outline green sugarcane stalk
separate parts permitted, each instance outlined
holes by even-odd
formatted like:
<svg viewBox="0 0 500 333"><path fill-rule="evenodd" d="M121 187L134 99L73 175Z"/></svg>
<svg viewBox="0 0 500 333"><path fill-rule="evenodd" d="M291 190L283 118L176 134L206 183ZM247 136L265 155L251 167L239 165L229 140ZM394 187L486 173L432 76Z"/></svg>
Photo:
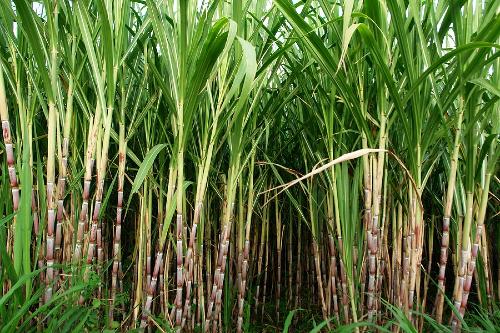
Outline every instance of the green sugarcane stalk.
<svg viewBox="0 0 500 333"><path fill-rule="evenodd" d="M222 97L218 103L217 109L215 113L209 137L205 135L204 147L206 152L202 162L199 167L198 179L193 222L190 234L189 241L184 264L188 271L188 274L186 278L187 291L186 292L186 300L183 314L184 320L188 311L191 297L191 285L193 277L194 262L193 258L196 254L194 245L196 241L197 230L205 198L209 174L210 167L212 160L218 127L218 122L222 109Z"/></svg>
<svg viewBox="0 0 500 333"><path fill-rule="evenodd" d="M330 323L328 320L328 316L325 297L321 272L320 259L319 244L319 234L317 217L316 215L315 198L317 195L317 189L310 181L309 188L309 192L308 197L310 213L312 238L312 248L316 278L317 285L320 302L323 318L327 322L327 326L330 328Z"/></svg>
<svg viewBox="0 0 500 333"><path fill-rule="evenodd" d="M113 260L112 271L111 294L109 317L109 322L113 322L113 311L116 295L118 271L121 260L121 242L123 201L124 193L124 184L126 161L127 143L125 140L125 126L124 122L125 118L125 108L122 107L122 120L119 126L119 141L118 164L118 176L117 199L117 207L113 243Z"/></svg>
<svg viewBox="0 0 500 333"><path fill-rule="evenodd" d="M62 225L64 217L64 197L67 177L67 173L69 149L69 138L71 131L71 124L73 112L74 82L74 77L71 75L69 82L67 97L67 103L64 124L63 133L62 150L59 141L58 146L60 161L59 167L60 171L57 185L56 198L57 205L56 226L56 236L55 241L56 261L62 261L64 255L61 253L62 229Z"/></svg>
<svg viewBox="0 0 500 333"><path fill-rule="evenodd" d="M51 299L53 290L54 270L53 266L55 262L54 254L56 206L55 169L57 124L58 112L55 98L56 98L58 74L57 44L58 36L58 2L54 0L52 11L52 20L50 46L50 61L49 65L50 71L50 78L53 95L48 101L48 111L47 151L46 183L47 199L47 211L46 260L47 264L46 281L47 287L45 293L45 303Z"/></svg>
<svg viewBox="0 0 500 333"><path fill-rule="evenodd" d="M294 307L297 308L300 306L300 296L299 298L300 293L299 292L302 285L302 255L301 251L302 239L301 226L302 224L300 220L298 222L297 249L297 264L296 281L295 300Z"/></svg>
<svg viewBox="0 0 500 333"><path fill-rule="evenodd" d="M334 210L333 208L335 200L332 195L327 192L327 202L328 236L328 246L330 259L329 262L329 277L328 282L329 288L328 288L331 292L333 303L333 311L336 319L338 323L340 323L340 319L338 302L337 285L337 253L335 248L334 237L335 229L336 227L334 221ZM348 320L349 313L347 305L345 302L346 299L342 293L342 299L344 307L345 320ZM344 250L340 245L342 242L342 238L340 235L339 242L340 253ZM341 264L341 268L345 273L344 269L343 264ZM332 171L332 179L335 179L334 174ZM343 259L339 257L340 261ZM336 186L334 183L334 189Z"/></svg>
<svg viewBox="0 0 500 333"><path fill-rule="evenodd" d="M6 96L6 90L5 86L2 66L0 66L0 113L2 125L2 133L5 149L8 173L14 213L17 212L19 205L19 185L15 165L14 148L13 146L11 128L9 118L8 106ZM16 216L14 216L12 224L16 225Z"/></svg>
<svg viewBox="0 0 500 333"><path fill-rule="evenodd" d="M140 212L138 217L137 226L137 237L139 241L136 244L137 258L137 262L135 274L135 290L133 306L133 326L135 327L139 314L141 302L143 297L144 277L144 251L146 239L145 238L145 226L144 219L147 219L147 207L146 200L148 200L148 196L149 186L148 181L145 181L143 187L143 194L140 198Z"/></svg>
<svg viewBox="0 0 500 333"><path fill-rule="evenodd" d="M167 268L167 279L164 278L161 267L163 266L163 250L168 236L165 229L167 224L163 223L161 228L159 228L160 237L158 243L158 249L156 253L155 263L151 277L151 281L146 288L146 300L144 303L140 327L145 328L148 322L148 317L151 313L151 308L156 290L159 276L161 286L163 281L168 281L168 266L167 262L165 264ZM177 171L174 166L170 165L169 169L168 186L166 197L165 211L167 211L175 199L175 197ZM166 220L170 216L165 215L165 221L169 226L170 222ZM167 253L167 259L168 263L170 259L169 253ZM170 241L168 244L168 249L170 249ZM169 293L165 293L165 297L167 297ZM175 307L171 309L174 311ZM164 304L167 304L166 300Z"/></svg>
<svg viewBox="0 0 500 333"><path fill-rule="evenodd" d="M257 268L257 276L255 296L255 314L257 313L259 304L260 289L261 285L262 277L262 268L265 248L266 238L266 234L269 212L269 205L265 205L263 208L263 215L261 225L260 240L260 244L258 253ZM264 204L269 200L269 195L267 192L263 197Z"/></svg>
<svg viewBox="0 0 500 333"><path fill-rule="evenodd" d="M472 279L476 268L476 262L479 250L479 245L482 235L486 213L486 209L488 202L490 181L495 168L496 163L498 159L499 154L496 150L497 140L493 140L490 150L491 154L491 158L487 162L487 164L485 176L479 203L479 212L476 219L476 232L470 253L470 257L467 264L467 269L464 281L460 283L462 286L460 304L458 309L462 318L464 315L472 283ZM452 321L452 327L458 327L458 323L455 315ZM497 110L495 115L493 116L500 120L500 114ZM497 122L496 127L497 133L499 126ZM457 301L454 305L457 306Z"/></svg>
<svg viewBox="0 0 500 333"><path fill-rule="evenodd" d="M443 221L443 229L441 243L439 267L438 286L439 293L438 293L436 301L436 322L441 323L442 319L445 291L445 276L447 261L447 253L449 245L449 232L451 213L456 182L456 176L458 164L458 158L460 143L462 122L463 118L463 97L459 97L459 110L455 127L455 135L450 166L450 172L448 176L448 184L444 206Z"/></svg>
<svg viewBox="0 0 500 333"><path fill-rule="evenodd" d="M248 188L247 211L245 227L245 239L242 253L241 274L241 278L238 296L238 308L237 331L238 333L242 332L244 304L244 300L247 287L247 277L249 265L250 243L250 236L254 203L254 176L255 154L255 150L252 154L249 164L249 168L248 175L249 179ZM291 279L289 285L291 289Z"/></svg>
<svg viewBox="0 0 500 333"><path fill-rule="evenodd" d="M261 318L265 317L264 316L264 313L266 301L266 295L268 279L269 263L269 259L270 255L269 254L270 250L269 241L269 222L266 223L265 238L265 256L264 273L263 282L262 299L261 314Z"/></svg>
<svg viewBox="0 0 500 333"><path fill-rule="evenodd" d="M87 141L87 147L85 157L85 170L83 184L82 205L80 211L77 230L77 237L75 247L73 254L73 263L78 264L82 258L84 234L87 230L90 189L92 178L92 172L94 167L95 161L98 127L99 129L101 118L101 107L97 102L95 113L96 114L89 119L89 129Z"/></svg>
<svg viewBox="0 0 500 333"><path fill-rule="evenodd" d="M212 289L211 298L209 303L207 320L205 322L205 331L208 331L210 325L210 321L213 317L213 324L215 328L217 324L217 319L221 310L222 298L222 290L224 282L226 265L229 247L229 241L231 233L232 224L234 220L235 208L235 199L236 191L234 178L232 178L234 174L231 169L228 177L227 196L227 206L224 212L222 223L222 231L220 235L219 251L218 253L216 269L214 275L214 280ZM212 317L210 317L210 313L215 303L215 310Z"/></svg>
<svg viewBox="0 0 500 333"><path fill-rule="evenodd" d="M0 63L0 116L2 124L2 135L5 147L6 158L9 181L12 202L12 206L14 215L12 221L7 233L7 239L6 250L8 254L12 256L21 255L20 253L17 254L13 252L14 247L13 242L15 234L15 230L17 223L17 214L19 207L20 196L19 193L19 185L16 170L16 163L14 155L14 148L13 146L11 128L9 118L8 106L6 96L6 90L4 81L2 65ZM11 287L11 281L5 281L3 288L6 294Z"/></svg>

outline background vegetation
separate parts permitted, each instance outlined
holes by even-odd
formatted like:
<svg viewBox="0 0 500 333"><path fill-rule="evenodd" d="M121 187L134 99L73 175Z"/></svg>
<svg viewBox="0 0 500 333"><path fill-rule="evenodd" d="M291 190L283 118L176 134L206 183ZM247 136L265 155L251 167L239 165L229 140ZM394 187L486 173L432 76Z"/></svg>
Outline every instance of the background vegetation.
<svg viewBox="0 0 500 333"><path fill-rule="evenodd" d="M157 331L347 331L498 331L500 324L500 251L498 149L500 122L500 2L493 0L267 1L53 0L0 1L0 112L3 134L0 151L0 332L37 331L125 331L131 329Z"/></svg>

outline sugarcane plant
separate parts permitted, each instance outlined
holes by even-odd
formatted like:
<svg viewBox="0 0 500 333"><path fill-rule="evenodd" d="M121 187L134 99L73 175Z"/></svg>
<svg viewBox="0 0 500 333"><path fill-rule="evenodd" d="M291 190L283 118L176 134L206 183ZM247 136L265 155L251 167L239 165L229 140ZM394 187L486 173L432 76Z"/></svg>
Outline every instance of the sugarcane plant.
<svg viewBox="0 0 500 333"><path fill-rule="evenodd" d="M498 208L500 203L498 170L500 130L500 14L498 1L478 0L293 1L289 0L182 1L138 0L17 0L0 2L0 120L2 124L0 151L0 332L130 330L173 332L336 331L473 331L499 328L500 285Z"/></svg>

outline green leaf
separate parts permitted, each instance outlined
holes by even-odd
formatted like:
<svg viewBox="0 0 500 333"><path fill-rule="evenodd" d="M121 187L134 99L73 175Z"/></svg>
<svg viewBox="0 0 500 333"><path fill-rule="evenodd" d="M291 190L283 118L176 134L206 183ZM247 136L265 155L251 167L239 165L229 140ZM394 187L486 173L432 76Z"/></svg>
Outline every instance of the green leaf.
<svg viewBox="0 0 500 333"><path fill-rule="evenodd" d="M21 191L20 206L18 220L19 231L22 235L22 248L23 246L22 257L23 273L26 274L30 273L31 265L30 254L32 227L32 214L31 210L32 194L32 175L30 163L30 144L28 135L25 135L23 149L23 158L21 175L22 193ZM31 281L29 280L26 284L26 298L29 298L31 291ZM25 133L28 133L27 124L24 124L25 129Z"/></svg>
<svg viewBox="0 0 500 333"><path fill-rule="evenodd" d="M316 333L321 332L322 329L329 324L329 323L332 319L331 318L322 322L318 325L313 328L310 332L311 333Z"/></svg>
<svg viewBox="0 0 500 333"><path fill-rule="evenodd" d="M159 241L160 247L161 248L163 248L166 239L169 231L173 216L175 212L176 206L176 200L171 199L167 204L167 208L163 224L163 228L161 232L161 236ZM183 186L183 192L191 185L194 183L189 181L184 181ZM177 193L177 189L172 196L172 198L175 198Z"/></svg>
<svg viewBox="0 0 500 333"><path fill-rule="evenodd" d="M301 309L295 309L291 311L290 311L287 316L285 320L285 321L282 333L288 333L288 331L293 319L293 315L294 316L296 312L303 310Z"/></svg>
<svg viewBox="0 0 500 333"><path fill-rule="evenodd" d="M14 316L12 317L8 323L6 323L1 332L8 332L9 330L8 329L12 327L16 327L19 321L30 309L30 307L39 302L40 298L43 295L44 287L40 287L33 295L33 296L24 303L20 309L16 309ZM10 331L14 331L16 331L11 329Z"/></svg>
<svg viewBox="0 0 500 333"><path fill-rule="evenodd" d="M2 226L13 219L15 215L15 213L11 213L13 214L10 214L0 219L0 227Z"/></svg>
<svg viewBox="0 0 500 333"><path fill-rule="evenodd" d="M22 285L29 281L34 277L39 274L41 270L36 270L26 274L22 275L17 281L0 299L0 307L4 305L17 291L19 289L23 286Z"/></svg>
<svg viewBox="0 0 500 333"><path fill-rule="evenodd" d="M165 144L158 144L149 150L141 164L134 180L131 191L130 197L137 192L142 185L154 162L157 156L163 148L164 149L167 145Z"/></svg>
<svg viewBox="0 0 500 333"><path fill-rule="evenodd" d="M352 113L359 129L365 132L370 143L372 139L368 125L362 112L356 104L359 100L352 87L347 80L343 72L337 71L339 61L329 51L320 37L316 34L315 29L308 24L296 11L293 5L287 0L273 0L280 10L294 28L311 55L328 74L332 79L347 107L348 111ZM357 27L359 32L362 24Z"/></svg>
<svg viewBox="0 0 500 333"><path fill-rule="evenodd" d="M104 96L104 83L102 79L102 69L98 60L95 49L96 45L94 41L89 27L90 25L90 21L87 8L84 7L84 3L81 1L77 1L75 7L79 25L85 47L92 71L94 82L97 88L97 94L99 103L102 111L106 109L106 105Z"/></svg>
<svg viewBox="0 0 500 333"><path fill-rule="evenodd" d="M499 97L500 97L500 89L493 83L483 78L476 78L469 81L483 88L493 94Z"/></svg>
<svg viewBox="0 0 500 333"><path fill-rule="evenodd" d="M21 19L21 26L31 46L34 58L37 64L38 68L37 74L41 76L48 99L53 101L54 92L53 92L49 76L49 72L46 68L46 63L49 58L46 48L44 47L47 43L43 40L35 21L35 16L32 8L29 7L26 0L14 0L17 12Z"/></svg>

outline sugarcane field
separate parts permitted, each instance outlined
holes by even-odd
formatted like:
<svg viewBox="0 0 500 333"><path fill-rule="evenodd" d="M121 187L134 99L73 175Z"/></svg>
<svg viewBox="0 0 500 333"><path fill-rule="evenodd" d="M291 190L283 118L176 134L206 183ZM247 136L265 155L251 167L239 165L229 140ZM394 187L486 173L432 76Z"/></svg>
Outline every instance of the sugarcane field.
<svg viewBox="0 0 500 333"><path fill-rule="evenodd" d="M0 145L0 333L58 332L319 333L327 332L450 333L500 332L500 0L0 0L0 114L2 130Z"/></svg>

